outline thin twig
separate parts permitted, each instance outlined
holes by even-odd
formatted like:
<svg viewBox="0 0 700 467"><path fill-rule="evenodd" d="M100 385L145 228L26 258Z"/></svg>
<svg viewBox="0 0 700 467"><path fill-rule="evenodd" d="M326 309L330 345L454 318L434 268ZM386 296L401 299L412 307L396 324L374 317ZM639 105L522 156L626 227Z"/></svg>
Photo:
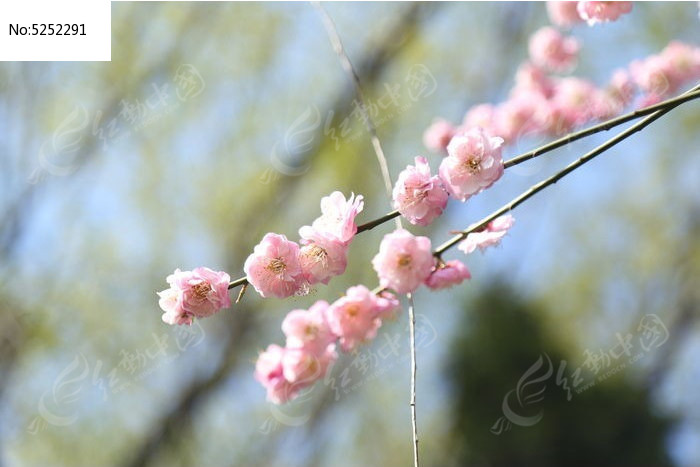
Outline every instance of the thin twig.
<svg viewBox="0 0 700 467"><path fill-rule="evenodd" d="M554 184L562 178L596 157L597 156L638 132L682 103L678 102L673 105L669 106L657 111L600 145L552 176L534 185L520 195L460 233L437 248L433 253L438 257L445 251L458 243L465 238L468 234L479 230L498 217L505 214L547 187Z"/></svg>
<svg viewBox="0 0 700 467"><path fill-rule="evenodd" d="M227 289L231 289L236 287L240 285L244 286L248 284L247 276L246 278L245 276L230 282Z"/></svg>
<svg viewBox="0 0 700 467"><path fill-rule="evenodd" d="M353 84L361 112L371 138L372 145L378 161L387 194L391 201L392 195L392 189L393 185L391 179L386 158L379 139L377 135L376 128L371 118L367 109L366 100L361 86L359 77L354 68L351 61L346 53L340 37L334 22L323 6L318 2L312 2L313 6L318 10L321 16L332 46L339 58L342 66L346 72L350 77ZM399 217L396 217L396 222L397 228L401 228L401 221Z"/></svg>
<svg viewBox="0 0 700 467"><path fill-rule="evenodd" d="M389 172L387 160L376 132L376 128L368 111L365 98L359 78L344 48L338 32L332 19L325 9L317 2L312 2L321 15L331 43L345 70L353 83L362 114L369 132L373 148L379 164L387 195L391 203L392 199L392 189L393 185ZM409 325L410 331L409 336L412 368L410 385L411 395L410 400L414 447L414 466L419 466L417 443L417 426L415 400L416 372L416 357L414 328L415 324L413 298L411 293L406 293L409 304ZM402 229L402 222L398 211L393 211L374 222L358 227L358 232L369 229L387 220L394 218L398 229Z"/></svg>
<svg viewBox="0 0 700 467"><path fill-rule="evenodd" d="M248 287L248 283L245 283L241 288L235 302L237 304L241 301Z"/></svg>
<svg viewBox="0 0 700 467"><path fill-rule="evenodd" d="M387 221L400 216L399 210L394 210L374 220L358 226L357 233L360 233L373 228Z"/></svg>
<svg viewBox="0 0 700 467"><path fill-rule="evenodd" d="M411 345L411 394L410 401L412 424L413 442L414 446L413 450L414 454L414 467L419 467L418 444L417 416L416 415L416 375L417 371L415 341L415 315L414 304L412 296L409 293L408 302L410 343Z"/></svg>

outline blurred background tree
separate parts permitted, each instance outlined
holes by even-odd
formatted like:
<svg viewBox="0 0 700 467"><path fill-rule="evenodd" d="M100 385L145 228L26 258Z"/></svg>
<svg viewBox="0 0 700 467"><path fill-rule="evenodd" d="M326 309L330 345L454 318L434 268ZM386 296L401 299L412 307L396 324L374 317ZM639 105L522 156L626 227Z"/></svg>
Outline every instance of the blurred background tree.
<svg viewBox="0 0 700 467"><path fill-rule="evenodd" d="M353 245L348 273L308 296L282 302L247 294L241 305L183 331L162 324L155 294L171 270L205 265L237 275L246 256L267 230L295 237L297 228L317 216L319 198L335 189L365 195L364 221L389 210L367 134L354 109L352 87L333 53L317 13L307 4L114 3L112 7L112 63L2 63L0 72L0 463L11 466L344 465L405 465L411 463L406 315L382 328L379 339L360 354L343 357L328 380L288 407L272 408L252 376L254 358L269 343L282 341L279 325L287 310L338 296L351 284L376 282L369 262L389 225L367 233ZM465 462L497 465L507 460L557 463L574 449L599 462L619 442L619 464L663 465L664 452L677 466L700 464L700 415L693 383L698 380L697 288L700 259L697 237L700 168L697 105L689 103L516 211L517 224L501 248L470 259L473 281L448 292L416 294L420 328L418 399L421 451L426 465ZM526 56L526 37L547 21L543 4L357 4L339 3L328 6L371 101L393 177L423 149L420 135L436 115L455 121L474 103L501 100L511 86L513 73ZM489 431L505 394L543 351L577 364L584 349L614 346L615 334L633 330L645 314L656 314L669 330L670 340L606 386L597 386L565 403L556 385L546 396L546 416L533 428L516 427L498 437ZM697 43L697 6L693 3L645 3L615 24L573 31L585 43L577 73L603 84L614 68L661 50L673 38ZM440 241L565 164L606 136L599 135L512 170L498 186L467 204L452 203L440 222L415 231ZM428 70L430 88L419 95L411 85L416 70ZM465 370L442 371L449 360L485 380L453 380ZM591 414L572 429L569 414ZM473 355L494 358L489 365L474 364ZM513 333L512 319L534 334ZM501 300L493 299L493 286L503 290ZM512 152L537 145L531 140Z"/></svg>
<svg viewBox="0 0 700 467"><path fill-rule="evenodd" d="M504 281L495 280L466 307L461 328L468 328L469 332L455 338L452 357L447 367L447 379L452 381L453 429L453 447L442 465L519 466L599 465L671 465L663 442L670 423L654 412L648 390L618 374L590 387L574 387L570 357L557 341L541 323L541 307L535 303L528 303ZM520 412L516 415L529 415L535 423L531 426L512 425L508 430L494 423L503 415L502 408L503 399L530 368L537 370L523 380L523 389L529 384L535 386L524 391L523 405L529 399L534 407L519 407L514 396L509 403ZM562 373L565 384L557 379L562 360L570 367ZM597 380L587 369L579 377L588 382Z"/></svg>

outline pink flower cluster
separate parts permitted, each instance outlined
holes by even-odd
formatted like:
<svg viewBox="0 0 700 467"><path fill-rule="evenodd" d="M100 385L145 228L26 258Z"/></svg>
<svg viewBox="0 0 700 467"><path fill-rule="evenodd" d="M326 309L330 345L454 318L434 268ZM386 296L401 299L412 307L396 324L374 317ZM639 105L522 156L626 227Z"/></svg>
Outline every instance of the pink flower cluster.
<svg viewBox="0 0 700 467"><path fill-rule="evenodd" d="M468 129L460 130L450 141L446 148L447 156L442 161L437 175L432 175L427 160L423 157L415 157L415 166L409 165L399 176L393 191L393 200L394 206L410 223L418 225L428 225L444 211L448 200L448 193L458 199L463 201L491 186L500 178L504 170L501 149L503 138L492 136L479 126ZM472 118L477 118L475 113Z"/></svg>
<svg viewBox="0 0 700 467"><path fill-rule="evenodd" d="M222 309L230 307L230 297L228 291L230 276L224 272L217 272L205 267L200 267L190 271L183 271L176 269L173 274L168 276L166 280L171 287L158 293L160 307L164 312L162 319L165 323L173 325L191 325L195 318L201 318L210 316Z"/></svg>
<svg viewBox="0 0 700 467"><path fill-rule="evenodd" d="M265 387L268 401L279 405L293 399L304 389L324 378L332 364L338 359L337 346L344 352L352 352L361 345L375 338L383 320L394 318L399 306L399 301L388 289L400 294L413 292L422 284L433 290L443 289L460 283L471 278L470 272L461 261L453 260L445 262L436 259L432 253L430 240L426 237L414 236L402 228L384 236L378 253L372 262L380 280L381 291L375 294L362 284L349 288L345 295L331 304L321 300L317 302L307 310L291 310L282 323L282 330L286 337L285 347L273 344L260 354L256 364L255 377ZM459 247L469 254L476 248L484 249L497 244L513 224L513 216L507 215L493 220L483 231L468 235Z"/></svg>
<svg viewBox="0 0 700 467"><path fill-rule="evenodd" d="M296 294L300 295L308 292L309 286L319 283L327 284L332 277L342 274L346 270L348 248L358 229L354 218L363 210L363 197L352 194L348 200L337 190L321 200L322 215L309 226L300 227L301 246L282 235L271 233L266 234L245 262L244 269L248 281L261 296L285 298Z"/></svg>
<svg viewBox="0 0 700 467"><path fill-rule="evenodd" d="M691 46L674 40L658 54L631 63L629 68L633 81L645 95L643 103L647 105L653 104L678 91L686 82L700 79L700 48Z"/></svg>
<svg viewBox="0 0 700 467"><path fill-rule="evenodd" d="M269 401L278 405L296 397L300 391L311 386L319 380L324 378L331 365L337 360L336 341L344 352L352 351L362 344L374 338L384 318L392 318L399 306L397 298L386 291L377 295L362 285L348 288L346 295L329 305L326 301L318 301L307 310L293 310L288 313L282 324L282 330L286 337L285 347L273 344L260 354L256 363L255 378L265 387Z"/></svg>
<svg viewBox="0 0 700 467"><path fill-rule="evenodd" d="M552 23L560 27L568 28L584 21L590 26L604 22L615 21L623 14L629 13L632 9L632 2L618 1L547 1L547 12Z"/></svg>
<svg viewBox="0 0 700 467"><path fill-rule="evenodd" d="M606 87L599 87L589 80L574 76L551 76L547 70L561 70L575 63L577 45L573 42L565 45L570 38L565 38L551 28L543 28L534 35L530 42L531 62L526 62L519 67L508 100L496 105L485 103L475 105L467 111L460 126L451 127L452 141L475 126L482 127L486 132L502 137L507 144L514 144L519 138L539 136L552 137L568 133L583 125L611 118L619 114L635 102L635 97L639 95L636 107L642 107L653 104L675 93L686 83L700 79L700 48L675 41L669 44L661 53L631 63L628 69L616 69ZM452 194L449 181L442 177L447 190ZM449 142L439 150L449 152ZM426 135L434 129L428 128ZM450 125L443 121L442 126Z"/></svg>

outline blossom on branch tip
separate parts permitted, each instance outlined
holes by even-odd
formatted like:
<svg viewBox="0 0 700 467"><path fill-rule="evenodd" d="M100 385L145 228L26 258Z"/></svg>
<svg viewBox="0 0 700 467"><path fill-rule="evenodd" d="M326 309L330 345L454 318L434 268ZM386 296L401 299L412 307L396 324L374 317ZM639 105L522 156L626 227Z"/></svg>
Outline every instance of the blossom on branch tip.
<svg viewBox="0 0 700 467"><path fill-rule="evenodd" d="M631 12L633 6L633 2L627 1L580 1L577 6L577 10L581 18L586 21L589 26L604 22L616 21L621 15Z"/></svg>
<svg viewBox="0 0 700 467"><path fill-rule="evenodd" d="M289 240L283 235L268 233L259 244L255 246L253 253L245 260L244 269L248 281L262 297L274 296L280 298L286 298L302 291L306 285L299 260L299 245Z"/></svg>
<svg viewBox="0 0 700 467"><path fill-rule="evenodd" d="M346 200L345 196L339 191L336 191L321 199L321 207L322 215L315 220L311 226L304 226L299 231L301 238L309 240L314 238L314 231L321 234L334 237L341 242L348 244L357 232L357 226L355 222L355 217L363 210L364 204L362 195L355 196L354 193Z"/></svg>
<svg viewBox="0 0 700 467"><path fill-rule="evenodd" d="M159 305L164 312L161 319L168 324L184 324L191 325L194 319L210 316L222 309L230 307L230 298L228 290L230 276L224 272L217 272L205 267L199 267L191 271L183 271L176 269L173 274L165 278L171 288L159 292Z"/></svg>
<svg viewBox="0 0 700 467"><path fill-rule="evenodd" d="M385 235L380 245L379 251L372 261L373 266L379 277L381 287L391 289L397 293L402 294L409 293L417 289L430 274L436 261L432 253L430 239L422 236L415 236L403 229L398 229L391 233Z"/></svg>
<svg viewBox="0 0 700 467"><path fill-rule="evenodd" d="M515 221L512 215L508 214L496 218L492 221L481 231L469 233L464 241L460 242L458 248L465 253L469 254L473 252L478 248L482 251L491 246L498 245L502 239L513 225Z"/></svg>
<svg viewBox="0 0 700 467"><path fill-rule="evenodd" d="M476 127L463 134L458 135L453 138L448 146L448 156L442 160L439 170L439 174L448 192L456 198L465 202L469 197L489 187L500 178L504 171L502 156L502 150L503 138L491 136L480 127Z"/></svg>
<svg viewBox="0 0 700 467"><path fill-rule="evenodd" d="M410 223L424 226L428 225L436 218L441 215L447 204L448 196L438 176L431 176L430 167L425 157L415 157L415 166L410 165L400 173L393 190L393 205Z"/></svg>
<svg viewBox="0 0 700 467"><path fill-rule="evenodd" d="M426 286L433 290L437 290L447 288L461 283L465 280L471 279L471 273L461 261L457 260L452 260L445 263L439 263L435 269L425 281Z"/></svg>

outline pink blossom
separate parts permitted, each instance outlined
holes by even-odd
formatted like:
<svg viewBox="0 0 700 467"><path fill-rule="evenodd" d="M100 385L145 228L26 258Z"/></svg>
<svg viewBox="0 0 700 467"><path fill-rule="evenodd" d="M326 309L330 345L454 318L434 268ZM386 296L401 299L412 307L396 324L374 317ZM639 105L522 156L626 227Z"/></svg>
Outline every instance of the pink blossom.
<svg viewBox="0 0 700 467"><path fill-rule="evenodd" d="M430 238L415 236L403 229L398 229L393 232L384 236L378 254L372 259L372 264L380 279L380 287L389 288L400 294L412 292L428 277L435 263L435 259L432 254Z"/></svg>
<svg viewBox="0 0 700 467"><path fill-rule="evenodd" d="M324 377L331 363L337 360L338 356L335 350L335 344L329 344L322 352L318 353L312 351L306 348L286 348L282 357L282 366L284 378L291 383L307 386L312 384L317 380Z"/></svg>
<svg viewBox="0 0 700 467"><path fill-rule="evenodd" d="M259 356L256 363L255 378L266 388L267 394L267 400L273 403L278 404L284 403L296 397L298 391L304 387L302 384L292 384L284 377L282 364L286 349L276 345L272 344L263 352Z"/></svg>
<svg viewBox="0 0 700 467"><path fill-rule="evenodd" d="M642 92L648 95L663 97L671 93L676 87L669 61L663 55L653 55L643 60L636 60L631 63L629 68L632 76L635 82Z"/></svg>
<svg viewBox="0 0 700 467"><path fill-rule="evenodd" d="M176 269L173 274L165 278L171 288L159 292L159 305L165 312L162 316L163 321L168 324L184 324L191 325L194 319L210 316L222 309L230 307L230 299L228 288L230 277L226 272L217 272L205 267L199 267L191 271L183 271Z"/></svg>
<svg viewBox="0 0 700 467"><path fill-rule="evenodd" d="M315 235L312 231L312 229L321 234L327 236L331 236L348 245L358 230L355 221L355 217L363 210L364 204L362 195L355 196L354 193L346 200L344 195L340 191L336 191L321 199L321 207L322 215L313 222L311 226L304 226L299 230L300 236L304 239L312 239Z"/></svg>
<svg viewBox="0 0 700 467"><path fill-rule="evenodd" d="M465 130L474 127L481 127L485 129L493 128L496 116L496 109L492 104L482 103L471 107L466 113L463 119L462 126Z"/></svg>
<svg viewBox="0 0 700 467"><path fill-rule="evenodd" d="M700 78L700 49L674 40L660 53L641 60L636 60L630 64L630 72L635 82L646 95L645 101L656 101L677 91L686 81L694 81Z"/></svg>
<svg viewBox="0 0 700 467"><path fill-rule="evenodd" d="M608 86L608 92L614 100L620 103L623 108L631 103L634 97L636 89L634 82L629 72L623 69L616 69L614 72Z"/></svg>
<svg viewBox="0 0 700 467"><path fill-rule="evenodd" d="M678 41L673 41L664 48L660 55L668 62L668 75L674 92L687 81L694 81L700 78L700 48L691 46Z"/></svg>
<svg viewBox="0 0 700 467"><path fill-rule="evenodd" d="M529 50L530 56L534 64L548 70L556 72L564 72L571 71L576 65L579 48L579 43L575 38L563 36L559 31L552 27L547 26L540 29L533 34L529 41Z"/></svg>
<svg viewBox="0 0 700 467"><path fill-rule="evenodd" d="M477 247L482 251L491 246L495 246L499 244L501 240L514 223L514 219L512 215L506 214L495 219L488 224L485 229L478 232L474 232L467 235L466 239L459 244L458 248L467 254L474 252Z"/></svg>
<svg viewBox="0 0 700 467"><path fill-rule="evenodd" d="M434 152L444 152L449 142L456 132L454 126L444 119L436 119L425 131L423 135L423 142L426 148Z"/></svg>
<svg viewBox="0 0 700 467"><path fill-rule="evenodd" d="M268 233L259 244L255 246L253 253L245 260L244 269L248 281L262 297L272 296L280 298L288 297L301 291L304 286L303 274L298 257L299 253L299 246L294 242L290 241L283 235Z"/></svg>
<svg viewBox="0 0 700 467"><path fill-rule="evenodd" d="M543 110L548 110L548 101L541 94L534 92L528 94L520 92L498 106L496 128L496 133L504 138L508 144L513 144L520 138L530 135L542 133Z"/></svg>
<svg viewBox="0 0 700 467"><path fill-rule="evenodd" d="M318 355L324 352L327 347L337 339L331 330L327 322L326 313L329 306L327 302L319 300L307 310L298 309L290 311L283 321L281 326L286 338L286 344L287 348L304 348Z"/></svg>
<svg viewBox="0 0 700 467"><path fill-rule="evenodd" d="M512 98L523 97L529 97L534 94L537 97L550 98L553 92L554 87L554 83L551 77L546 74L540 67L529 62L525 62L519 66L515 76L515 85L510 94Z"/></svg>
<svg viewBox="0 0 700 467"><path fill-rule="evenodd" d="M441 215L447 204L448 196L438 176L431 176L429 164L424 157L415 157L415 166L410 165L400 173L393 190L393 205L410 223L424 226L428 225L436 218Z"/></svg>
<svg viewBox="0 0 700 467"><path fill-rule="evenodd" d="M338 337L342 349L347 352L352 350L364 342L374 338L381 323L380 315L384 310L381 306L377 296L364 286L358 285L348 289L345 295L330 305L326 311L326 318L331 331Z"/></svg>
<svg viewBox="0 0 700 467"><path fill-rule="evenodd" d="M471 273L461 261L457 260L452 260L445 263L439 263L429 277L425 280L425 284L431 289L436 290L450 287L461 283L465 280L471 279Z"/></svg>
<svg viewBox="0 0 700 467"><path fill-rule="evenodd" d="M567 28L583 21L577 10L577 1L547 1L546 4L549 17L551 22L557 26Z"/></svg>
<svg viewBox="0 0 700 467"><path fill-rule="evenodd" d="M299 253L299 260L303 276L309 285L319 283L327 284L332 277L340 275L345 271L347 263L347 258L348 244L342 242L335 237L328 234L317 231L312 228L302 230L307 236L301 240L303 244Z"/></svg>
<svg viewBox="0 0 700 467"><path fill-rule="evenodd" d="M577 6L577 10L581 18L587 22L589 26L604 22L615 21L622 15L628 13L632 10L633 2L623 1L580 1Z"/></svg>
<svg viewBox="0 0 700 467"><path fill-rule="evenodd" d="M550 109L552 117L549 127L559 130L554 134L570 131L599 117L605 110L604 93L591 82L582 78L572 77L558 79L555 85L554 95L550 102Z"/></svg>
<svg viewBox="0 0 700 467"><path fill-rule="evenodd" d="M501 152L502 138L489 136L482 128L476 127L461 135L455 136L448 146L448 156L442 162L439 169L439 174L448 192L461 201L465 201L471 196L489 187L500 178L504 170Z"/></svg>

